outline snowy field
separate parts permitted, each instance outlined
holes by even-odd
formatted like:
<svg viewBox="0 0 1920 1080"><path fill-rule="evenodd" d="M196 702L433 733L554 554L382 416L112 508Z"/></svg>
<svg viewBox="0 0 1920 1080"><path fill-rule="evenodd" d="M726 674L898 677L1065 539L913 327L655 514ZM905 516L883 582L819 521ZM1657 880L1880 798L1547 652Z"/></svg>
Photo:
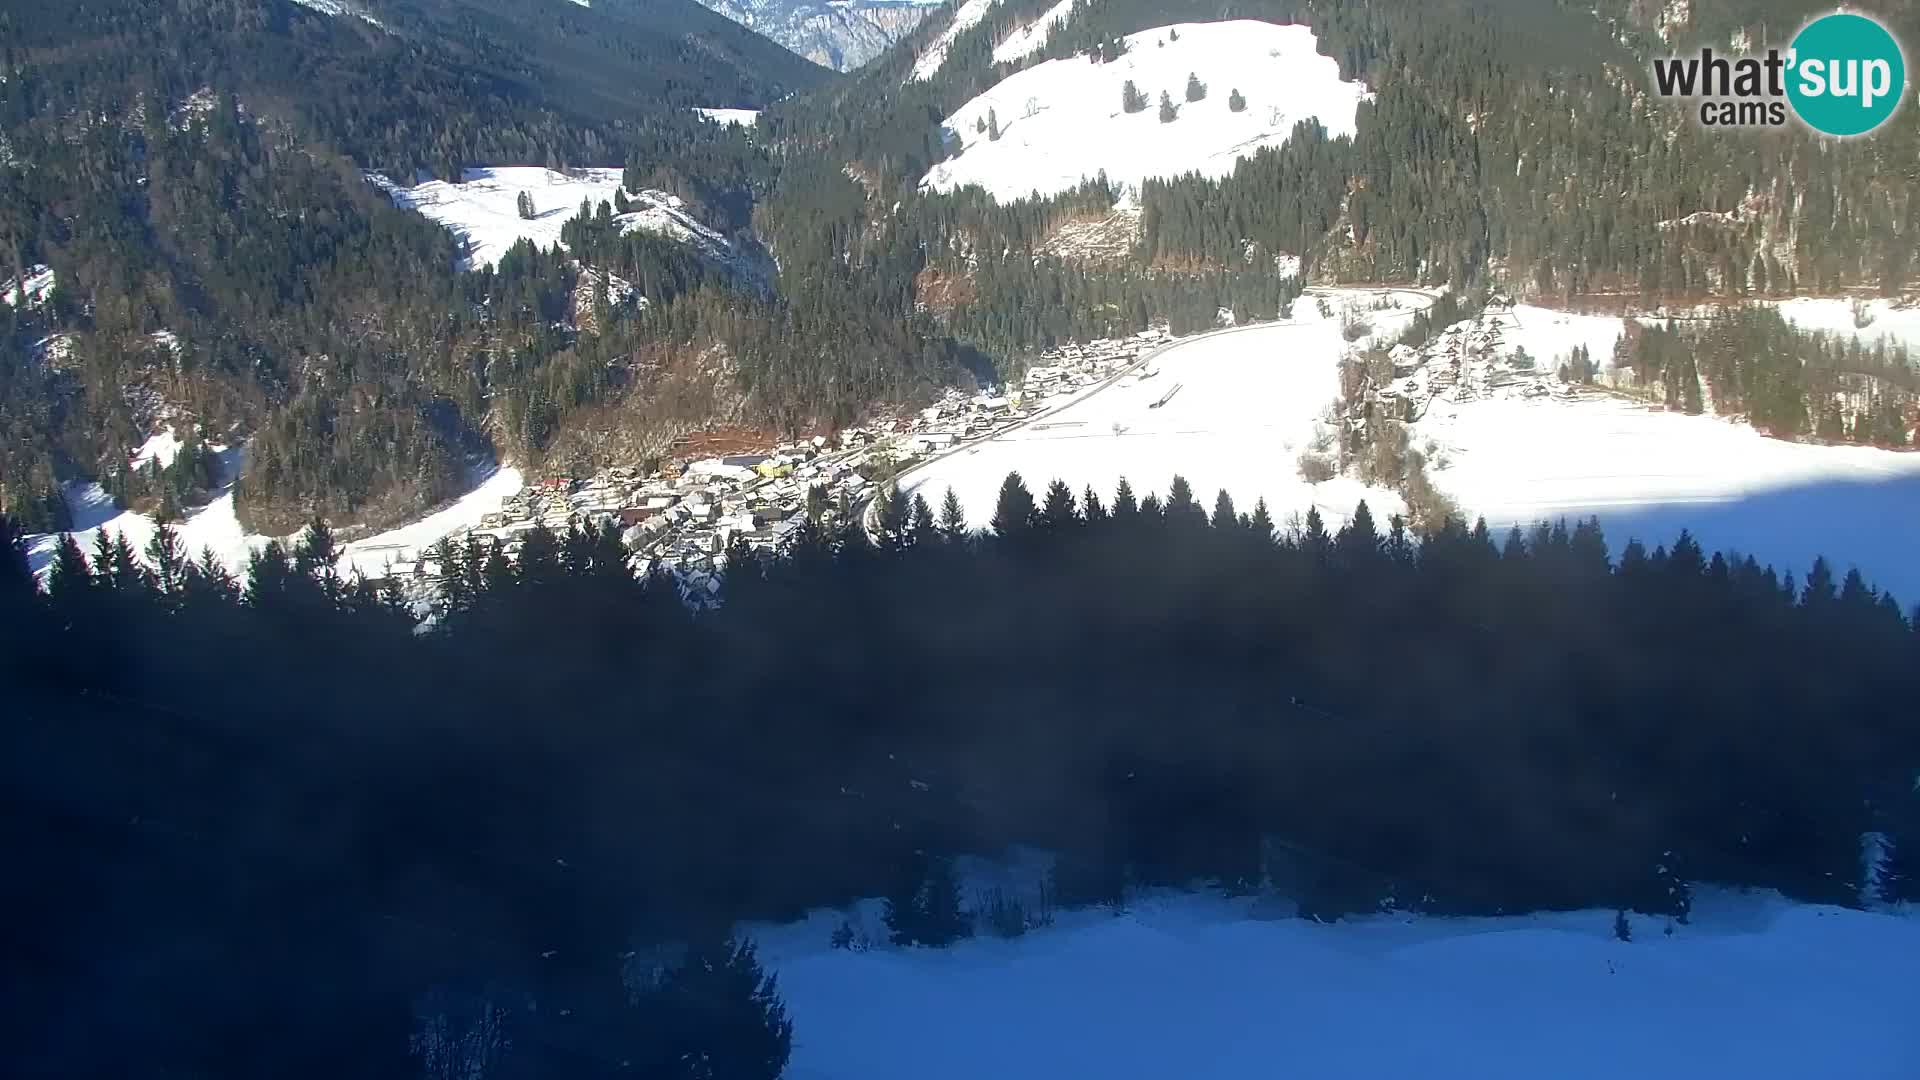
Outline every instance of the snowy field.
<svg viewBox="0 0 1920 1080"><path fill-rule="evenodd" d="M1316 117L1332 136L1353 133L1358 104L1368 96L1365 85L1341 80L1336 60L1318 54L1315 37L1308 27L1240 20L1210 23L1184 23L1128 35L1129 52L1113 62L1098 65L1084 56L1046 61L1012 75L967 103L942 123L943 135L958 155L934 167L922 181L922 189L944 192L975 183L1001 201L1066 190L1104 170L1110 179L1132 185L1149 176L1169 176L1195 171L1211 176L1227 175L1238 159L1286 141L1297 121ZM1147 97L1147 108L1130 115L1122 110L1123 85L1130 80ZM1208 87L1204 100L1188 103L1183 98L1189 74L1196 74ZM1179 118L1163 125L1157 116L1160 92L1170 93ZM976 128L991 111L998 120L1000 139ZM1228 99L1235 88L1247 99L1244 111L1232 112Z"/></svg>
<svg viewBox="0 0 1920 1080"><path fill-rule="evenodd" d="M751 128L755 125L759 113L758 109L736 108L696 108L694 111L705 118L720 124L740 126Z"/></svg>
<svg viewBox="0 0 1920 1080"><path fill-rule="evenodd" d="M560 245L563 225L577 214L583 199L593 206L612 201L624 178L621 169L582 169L564 173L537 167L498 167L465 170L461 184L432 180L407 189L378 174L369 174L367 179L387 193L398 207L415 210L446 227L469 245L465 269L493 266L518 240L527 239L543 250ZM628 192L632 210L615 218L623 232L645 230L693 246L712 259L727 260L732 253L725 238L687 213L681 199L661 191ZM534 216L528 220L519 215L517 201L523 191L533 200Z"/></svg>
<svg viewBox="0 0 1920 1080"><path fill-rule="evenodd" d="M1920 536L1920 455L1859 447L1822 447L1774 440L1731 420L1658 411L1604 397L1571 402L1487 400L1449 407L1441 404L1416 429L1416 445L1432 437L1449 464L1430 473L1438 487L1497 529L1538 520L1598 514L1616 556L1631 536L1651 546L1668 543L1685 527L1710 551L1733 548L1803 578L1814 556L1824 554L1843 572L1850 567L1909 604L1920 600L1920 564L1915 561L1914 539Z"/></svg>
<svg viewBox="0 0 1920 1080"><path fill-rule="evenodd" d="M1320 318L1312 295L1294 303L1295 320L1222 332L1173 344L1142 367L1151 377L1124 376L1106 388L1087 391L1020 428L990 440L971 444L902 476L902 490L922 493L935 507L952 486L974 527L983 529L992 516L1000 485L1009 471L1019 471L1037 499L1055 477L1069 482L1077 495L1088 483L1109 504L1118 479L1126 477L1139 498L1151 491L1164 497L1173 474L1183 475L1209 511L1218 489L1227 488L1240 510L1248 511L1264 496L1277 522L1316 505L1332 526L1344 521L1363 497L1379 522L1403 508L1397 494L1343 477L1312 487L1299 478L1295 460L1313 437L1316 420L1338 394L1337 361L1343 346L1338 318ZM1372 313L1376 333L1389 337L1429 300L1418 293L1395 290L1404 308ZM1365 306L1381 292L1324 289L1336 309L1350 301ZM1180 389L1159 409L1149 407L1177 385Z"/></svg>
<svg viewBox="0 0 1920 1080"><path fill-rule="evenodd" d="M1697 1080L1701 1078L1907 1080L1920 1074L1920 1028L1911 1023L1911 959L1920 954L1920 920L1902 915L1787 904L1776 896L1701 890L1691 923L1666 936L1664 919L1634 917L1632 942L1614 940L1608 911L1485 919L1379 916L1331 925L1252 917L1256 903L1201 896L1148 898L1122 916L1078 911L1015 942L982 937L945 949L832 950L826 943L838 913L783 927L753 929L797 1025L790 1080L969 1080L1007 1076L1098 1077L1109 1080L1434 1077L1467 1080Z"/></svg>
<svg viewBox="0 0 1920 1080"><path fill-rule="evenodd" d="M501 499L520 490L524 479L518 469L507 465L484 472L473 489L438 512L404 526L344 545L338 567L341 575L381 576L388 564L409 563L443 536L458 534L476 525L483 514L499 509ZM235 575L243 574L251 554L273 538L247 533L238 522L230 489L175 524L185 550L198 560L204 548L211 551ZM66 493L74 520L76 541L90 558L99 533L124 533L136 550L143 552L158 528L152 518L141 513L115 511L107 494L97 484L71 485ZM28 537L29 562L35 574L47 573L58 545L58 533ZM170 461L180 444L169 427L143 444L137 455ZM237 467L237 451L220 451L222 473L230 476ZM296 537L281 537L282 544L292 544Z"/></svg>
<svg viewBox="0 0 1920 1080"><path fill-rule="evenodd" d="M1430 477L1471 516L1483 515L1497 531L1542 520L1599 515L1615 556L1632 537L1652 548L1689 528L1708 550L1736 549L1802 578L1815 555L1826 555L1842 574L1850 566L1909 605L1920 600L1920 566L1912 547L1920 532L1920 454L1773 441L1732 420L1662 412L1594 393L1573 401L1504 398L1436 403L1414 430L1414 446L1431 450ZM1162 493L1174 472L1185 476L1206 507L1224 486L1242 511L1262 496L1282 525L1314 504L1333 528L1365 496L1378 521L1403 506L1395 495L1344 477L1311 488L1297 477L1296 458L1337 389L1336 363L1343 346L1336 321L1317 319L1310 297L1295 303L1296 322L1259 325L1176 343L1148 365L1157 376L1084 394L1023 428L971 445L905 474L901 485L936 504L953 487L975 528L986 526L1006 472L1018 470L1036 496L1057 476L1079 491L1089 482L1107 500L1122 475L1141 493ZM1575 315L1522 306L1511 316L1504 347L1522 346L1550 371L1577 343L1604 359L1622 330L1619 318ZM1376 335L1390 336L1412 308L1386 318L1374 312ZM1146 407L1176 383L1182 389L1159 410Z"/></svg>
<svg viewBox="0 0 1920 1080"><path fill-rule="evenodd" d="M1856 326L1852 301L1838 298L1795 298L1770 304L1799 329L1853 337L1870 344L1883 339L1920 353L1920 304L1900 305L1889 299L1877 298L1865 301L1864 310L1869 321L1865 327Z"/></svg>

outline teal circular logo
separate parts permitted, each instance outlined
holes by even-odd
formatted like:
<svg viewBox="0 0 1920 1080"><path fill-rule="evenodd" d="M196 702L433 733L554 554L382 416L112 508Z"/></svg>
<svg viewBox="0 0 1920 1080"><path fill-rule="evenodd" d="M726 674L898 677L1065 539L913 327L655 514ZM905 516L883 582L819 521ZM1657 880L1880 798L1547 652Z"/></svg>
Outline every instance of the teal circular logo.
<svg viewBox="0 0 1920 1080"><path fill-rule="evenodd" d="M1791 46L1787 95L1797 115L1816 131L1835 136L1857 136L1872 131L1893 115L1906 91L1904 58L1898 43L1888 30L1872 19L1853 13L1836 13L1812 21L1798 34Z"/></svg>

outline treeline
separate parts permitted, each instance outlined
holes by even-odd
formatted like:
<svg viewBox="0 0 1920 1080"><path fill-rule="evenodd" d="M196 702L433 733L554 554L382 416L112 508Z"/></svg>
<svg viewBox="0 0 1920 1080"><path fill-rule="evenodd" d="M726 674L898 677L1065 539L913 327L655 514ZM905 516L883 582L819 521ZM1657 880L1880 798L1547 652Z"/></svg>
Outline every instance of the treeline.
<svg viewBox="0 0 1920 1080"><path fill-rule="evenodd" d="M447 588L426 634L401 598L337 576L325 526L258 556L242 585L158 535L145 561L121 543L62 550L40 592L10 534L0 577L6 851L16 915L3 923L14 1001L3 1022L16 1059L68 1073L180 1068L211 1075L328 1068L380 1073L404 1066L408 1017L435 994L514 1005L511 1055L623 1058L662 1029L632 1022L619 972L666 957L655 945L720 940L733 922L890 895L904 940L952 940L946 856L1031 844L1061 853L1054 888L1061 904L1117 902L1135 885L1277 888L1321 920L1392 907L1461 914L1604 906L1683 916L1693 882L1772 887L1803 901L1860 904L1862 834L1884 832L1896 853L1881 895L1913 897L1920 734L1911 721L1920 639L1895 599L1817 560L1802 581L1734 554L1707 556L1688 535L1653 550L1631 540L1614 560L1596 522L1497 536L1451 522L1425 536L1359 511L1339 531L1215 499L1210 511L1178 480L1164 497L1028 489L1010 476L986 534L971 531L956 500L890 497L873 517L879 535L809 531L777 562L734 547L720 609L690 615L669 579L637 577L609 535L533 533L516 563L480 545L442 552ZM724 1015L765 1032L769 1013L741 1006Z"/></svg>
<svg viewBox="0 0 1920 1080"><path fill-rule="evenodd" d="M1920 412L1920 371L1905 348L1883 340L1868 344L1856 337L1811 333L1794 326L1771 307L1720 308L1709 319L1676 321L1647 327L1631 326L1616 347L1612 365L1631 369L1642 383L1659 388L1667 407L1697 415L1710 408L1716 415L1743 416L1762 431L1784 438L1811 437L1827 442L1906 448Z"/></svg>

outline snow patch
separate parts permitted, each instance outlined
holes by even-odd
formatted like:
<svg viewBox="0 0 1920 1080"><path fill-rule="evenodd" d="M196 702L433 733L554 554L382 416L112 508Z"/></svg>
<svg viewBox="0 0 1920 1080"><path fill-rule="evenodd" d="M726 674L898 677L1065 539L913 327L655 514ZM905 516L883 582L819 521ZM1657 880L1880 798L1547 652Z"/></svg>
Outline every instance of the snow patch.
<svg viewBox="0 0 1920 1080"><path fill-rule="evenodd" d="M933 40L926 51L919 56L909 76L909 81L924 81L933 77L944 65L953 42L964 32L980 22L999 0L966 0L957 10L951 22Z"/></svg>
<svg viewBox="0 0 1920 1080"><path fill-rule="evenodd" d="M755 125L760 110L741 108L695 108L693 111L707 119L723 125L732 125L751 128Z"/></svg>
<svg viewBox="0 0 1920 1080"><path fill-rule="evenodd" d="M1021 27L996 47L993 53L993 62L997 64L1011 63L1031 55L1046 45L1055 26L1066 21L1079 0L1060 0L1056 4L1033 21Z"/></svg>
<svg viewBox="0 0 1920 1080"><path fill-rule="evenodd" d="M542 249L561 246L561 227L576 214L583 198L596 207L602 201L611 202L622 181L623 170L610 168L574 170L564 173L538 167L496 167L465 170L460 184L432 180L407 189L378 174L368 174L368 179L388 194L399 208L412 209L447 227L467 244L466 269L494 266L519 239L529 240ZM519 217L517 199L523 191L533 199L534 213L530 220Z"/></svg>
<svg viewBox="0 0 1920 1080"><path fill-rule="evenodd" d="M1314 32L1303 26L1237 20L1161 27L1127 36L1128 53L1104 65L1082 56L1047 61L1011 75L943 120L942 135L957 155L935 166L921 182L922 189L943 192L976 183L1001 202L1067 190L1100 172L1123 184L1191 172L1217 177L1230 173L1236 162L1263 147L1283 145L1299 120L1316 119L1334 136L1353 133L1358 105L1370 96L1365 85L1341 80L1337 62L1318 53ZM1122 110L1122 90L1129 80L1146 97L1147 107L1132 114ZM1183 99L1190 73L1205 80L1207 96L1193 103ZM1164 125L1158 118L1160 93L1170 94L1178 118ZM1236 88L1247 102L1237 113L1228 104ZM982 130L991 114L1000 131Z"/></svg>
<svg viewBox="0 0 1920 1080"><path fill-rule="evenodd" d="M580 169L563 173L537 167L496 167L465 170L460 184L435 180L404 188L380 174L367 174L367 179L388 194L397 207L412 209L447 227L467 244L466 269L493 266L516 243L524 238L542 249L563 246L560 234L565 223L576 215L583 199L595 207L620 193L624 171L612 168ZM626 194L635 205L635 211L617 218L624 230L645 229L697 247L707 256L724 260L732 256L731 245L721 235L689 214L678 197L652 190ZM519 215L518 198L523 191L533 200L534 213L531 219Z"/></svg>
<svg viewBox="0 0 1920 1080"><path fill-rule="evenodd" d="M500 510L501 500L522 490L524 480L521 471L513 466L503 466L491 471L470 491L440 511L401 527L344 545L339 565L341 573L349 575L356 571L366 578L386 578L389 567L410 566L442 538L459 535L478 526L483 515Z"/></svg>
<svg viewBox="0 0 1920 1080"><path fill-rule="evenodd" d="M43 264L28 268L22 276L8 279L4 287L4 295L0 295L0 300L13 307L24 295L24 309L31 309L42 305L55 286L57 277L52 269Z"/></svg>
<svg viewBox="0 0 1920 1080"><path fill-rule="evenodd" d="M130 465L136 469L142 468L150 461L157 460L162 470L171 467L183 443L176 435L172 426L168 425L157 433L149 437L130 457Z"/></svg>

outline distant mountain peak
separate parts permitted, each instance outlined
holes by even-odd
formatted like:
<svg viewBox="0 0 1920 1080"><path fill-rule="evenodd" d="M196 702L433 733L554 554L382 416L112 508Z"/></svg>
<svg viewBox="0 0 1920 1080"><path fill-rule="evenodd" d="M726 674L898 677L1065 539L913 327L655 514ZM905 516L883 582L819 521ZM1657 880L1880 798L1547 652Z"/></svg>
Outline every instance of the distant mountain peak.
<svg viewBox="0 0 1920 1080"><path fill-rule="evenodd" d="M807 59L839 71L850 71L865 64L920 24L940 4L900 0L710 0L698 0L706 7L763 35Z"/></svg>

